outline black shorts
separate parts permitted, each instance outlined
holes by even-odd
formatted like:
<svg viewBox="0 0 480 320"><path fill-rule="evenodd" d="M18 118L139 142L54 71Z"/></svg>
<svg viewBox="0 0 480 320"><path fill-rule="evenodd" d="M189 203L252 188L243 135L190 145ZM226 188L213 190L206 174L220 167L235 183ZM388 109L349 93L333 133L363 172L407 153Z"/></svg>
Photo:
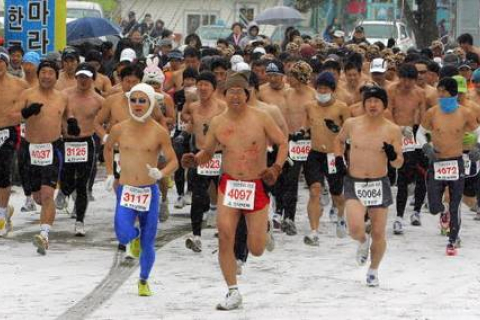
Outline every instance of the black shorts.
<svg viewBox="0 0 480 320"><path fill-rule="evenodd" d="M113 152L113 174L115 179L119 180L120 178L121 167L120 162L120 155L119 151L114 149Z"/></svg>
<svg viewBox="0 0 480 320"><path fill-rule="evenodd" d="M6 188L12 185L12 175L14 154L15 146L17 142L18 135L15 127L8 127L4 128L0 128L0 188Z"/></svg>
<svg viewBox="0 0 480 320"><path fill-rule="evenodd" d="M305 168L305 176L307 184L309 187L315 183L319 183L323 185L325 177L328 181L329 189L331 194L337 196L342 194L343 190L343 175L336 173L328 173L327 154L313 150L311 150L308 155Z"/></svg>
<svg viewBox="0 0 480 320"><path fill-rule="evenodd" d="M381 187L382 197L381 204L377 205L366 205L367 208L386 208L392 204L393 204L393 199L392 195L390 182L388 176L382 178L372 179L361 179L348 176L345 176L344 186L345 184L344 193L345 200L351 199L361 201L358 197L355 188L355 183L360 183L367 186L376 182L381 181Z"/></svg>
<svg viewBox="0 0 480 320"><path fill-rule="evenodd" d="M464 196L469 197L475 197L477 194L478 186L480 178L479 170L478 166L478 162L473 162L469 161L469 167L467 168L466 158L468 157L468 152L466 152L465 151L464 156L465 176L465 183L463 193ZM467 156L465 156L466 153Z"/></svg>
<svg viewBox="0 0 480 320"><path fill-rule="evenodd" d="M63 154L62 150L63 144L60 139L51 143L52 147L52 160L49 164L41 165L36 164L32 164L32 158L31 149L30 149L33 144L27 143L23 146L27 148L26 152L28 160L28 173L30 177L31 181L31 188L32 192L39 192L42 186L48 186L52 188L56 188L56 187L63 162Z"/></svg>

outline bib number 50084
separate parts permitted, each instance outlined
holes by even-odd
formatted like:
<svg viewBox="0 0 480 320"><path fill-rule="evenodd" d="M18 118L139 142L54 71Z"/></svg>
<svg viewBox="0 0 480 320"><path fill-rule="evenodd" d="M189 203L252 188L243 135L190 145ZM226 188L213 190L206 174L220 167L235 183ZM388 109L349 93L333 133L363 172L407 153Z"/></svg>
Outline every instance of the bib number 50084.
<svg viewBox="0 0 480 320"><path fill-rule="evenodd" d="M382 204L383 202L382 181L373 181L371 182L355 182L354 186L355 190L355 193L357 197L364 206L377 206Z"/></svg>

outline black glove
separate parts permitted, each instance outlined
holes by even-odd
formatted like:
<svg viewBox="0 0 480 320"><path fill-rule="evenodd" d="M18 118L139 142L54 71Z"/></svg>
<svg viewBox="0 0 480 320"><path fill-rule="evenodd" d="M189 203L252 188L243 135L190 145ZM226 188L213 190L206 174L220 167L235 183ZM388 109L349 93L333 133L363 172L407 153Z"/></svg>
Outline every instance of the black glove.
<svg viewBox="0 0 480 320"><path fill-rule="evenodd" d="M305 134L306 136L306 131L304 129L300 129L300 130L294 133L289 135L289 140L296 142L300 140L304 140L306 139Z"/></svg>
<svg viewBox="0 0 480 320"><path fill-rule="evenodd" d="M33 103L26 107L21 110L22 117L25 119L27 119L33 115L38 115L43 105L42 103Z"/></svg>
<svg viewBox="0 0 480 320"><path fill-rule="evenodd" d="M433 163L435 161L436 161L436 153L433 146L429 143L425 144L424 144L422 148L424 154L426 158L428 158L429 161Z"/></svg>
<svg viewBox="0 0 480 320"><path fill-rule="evenodd" d="M470 160L474 162L480 160L480 145L478 144L476 144L470 151L468 155Z"/></svg>
<svg viewBox="0 0 480 320"><path fill-rule="evenodd" d="M389 144L385 142L383 142L383 149L386 154L387 158L390 162L393 161L395 161L397 158L397 154L394 149L393 145Z"/></svg>
<svg viewBox="0 0 480 320"><path fill-rule="evenodd" d="M72 136L76 136L80 135L81 130L80 129L79 125L78 127L78 123L77 119L73 118L69 118L67 121L67 131L68 135Z"/></svg>
<svg viewBox="0 0 480 320"><path fill-rule="evenodd" d="M347 171L344 160L342 156L338 156L336 157L335 158L335 165L337 172L337 174L339 174L343 176L346 175Z"/></svg>
<svg viewBox="0 0 480 320"><path fill-rule="evenodd" d="M336 124L335 123L333 120L329 119L324 119L325 124L330 131L334 133L339 133L341 127Z"/></svg>

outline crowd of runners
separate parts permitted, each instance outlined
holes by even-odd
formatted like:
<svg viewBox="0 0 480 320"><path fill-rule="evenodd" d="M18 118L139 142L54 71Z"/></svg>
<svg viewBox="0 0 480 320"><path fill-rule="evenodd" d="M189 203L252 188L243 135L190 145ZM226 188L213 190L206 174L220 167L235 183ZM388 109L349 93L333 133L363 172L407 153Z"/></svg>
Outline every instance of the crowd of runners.
<svg viewBox="0 0 480 320"><path fill-rule="evenodd" d="M361 265L369 264L366 280L368 286L379 286L378 270L386 248L386 230L388 207L395 203L394 235L403 234L406 220L413 226L422 227L422 206L439 217L439 232L446 236L446 255L455 255L460 246L461 202L476 213L475 220L480 220L480 143L480 48L474 47L471 34L460 35L456 48L447 48L438 40L429 47L401 52L391 40L388 47L381 43L368 43L363 28L356 28L351 39L345 39L345 33L337 30L329 43L321 37L303 36L293 27L287 29L281 46L259 34L259 27L253 22L244 31L242 24L234 23L229 39L218 39L216 47L205 47L194 33L186 38L185 44L175 47L171 32L158 36L152 54L144 56L141 33L136 27L114 47L110 41L86 52L71 47L43 58L18 46L0 49L0 235L6 238L13 229L14 211L26 212L40 210L40 231L32 240L39 254L45 255L55 244L54 225L56 210L65 210L69 196L75 201L73 236L85 236L90 202L95 200L92 190L98 166L103 162L107 173L105 188L116 195L114 226L120 249L140 260L139 296L152 295L147 281L155 260L155 239L159 222L169 219L169 207L190 209L192 234L186 239L186 249L202 252L202 222L218 229L219 262L228 290L225 300L216 306L221 310L237 309L243 303L236 281L249 254L256 256L274 248L274 231L297 236L296 221L299 187L309 187L309 198L307 208L310 231L302 237L306 246L319 246L319 225L325 207L331 202L330 219L335 221L337 238L349 236L358 242L356 260ZM13 175L17 170L25 196L25 204L15 210L9 203ZM413 194L413 212L406 218L409 196ZM175 203L168 204L168 192L175 192Z"/></svg>

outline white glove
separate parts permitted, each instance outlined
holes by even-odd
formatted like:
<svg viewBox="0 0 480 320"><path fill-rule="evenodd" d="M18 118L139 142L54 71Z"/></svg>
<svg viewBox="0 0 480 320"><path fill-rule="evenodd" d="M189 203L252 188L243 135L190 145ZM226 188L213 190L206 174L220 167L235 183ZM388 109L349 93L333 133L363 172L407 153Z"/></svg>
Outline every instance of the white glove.
<svg viewBox="0 0 480 320"><path fill-rule="evenodd" d="M149 172L148 171L148 176L156 180L159 180L163 178L163 173L157 168L152 168L148 163L146 166Z"/></svg>
<svg viewBox="0 0 480 320"><path fill-rule="evenodd" d="M114 176L112 175L108 175L106 180L105 183L105 189L110 192L113 191L114 180L115 180Z"/></svg>
<svg viewBox="0 0 480 320"><path fill-rule="evenodd" d="M109 134L105 134L102 140L103 142L104 145L107 141Z"/></svg>
<svg viewBox="0 0 480 320"><path fill-rule="evenodd" d="M409 139L414 137L414 133L412 127L408 126L404 126L403 128L402 126L402 133L404 137L409 138Z"/></svg>

